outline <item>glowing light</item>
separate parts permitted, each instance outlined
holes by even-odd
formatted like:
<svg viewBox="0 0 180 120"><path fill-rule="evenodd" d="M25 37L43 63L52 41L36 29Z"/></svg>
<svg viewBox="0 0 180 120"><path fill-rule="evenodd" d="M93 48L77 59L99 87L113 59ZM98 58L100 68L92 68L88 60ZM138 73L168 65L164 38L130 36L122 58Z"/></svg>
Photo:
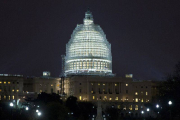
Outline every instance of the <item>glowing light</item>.
<svg viewBox="0 0 180 120"><path fill-rule="evenodd" d="M12 102L11 101L10 105L12 108L14 106Z"/></svg>
<svg viewBox="0 0 180 120"><path fill-rule="evenodd" d="M39 115L37 116L41 116L41 112L36 113Z"/></svg>
<svg viewBox="0 0 180 120"><path fill-rule="evenodd" d="M168 104L171 105L172 105L172 101L169 101Z"/></svg>
<svg viewBox="0 0 180 120"><path fill-rule="evenodd" d="M27 107L24 109L29 110L29 108Z"/></svg>
<svg viewBox="0 0 180 120"><path fill-rule="evenodd" d="M84 22L84 24L78 25L77 26L73 32L73 33L70 40L66 46L65 68L65 73L66 75L75 74L92 74L103 75L107 74L112 75L112 63L111 48L111 44L107 41L106 36L100 26L94 24L93 19L92 13L88 10L85 15Z"/></svg>
<svg viewBox="0 0 180 120"><path fill-rule="evenodd" d="M157 103L156 108L159 108L159 105Z"/></svg>

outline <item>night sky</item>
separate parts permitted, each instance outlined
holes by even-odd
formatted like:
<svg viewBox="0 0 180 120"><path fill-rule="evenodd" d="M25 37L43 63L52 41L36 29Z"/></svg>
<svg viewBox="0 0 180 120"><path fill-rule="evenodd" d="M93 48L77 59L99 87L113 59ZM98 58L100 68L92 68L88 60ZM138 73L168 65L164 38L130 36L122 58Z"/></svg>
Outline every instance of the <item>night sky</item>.
<svg viewBox="0 0 180 120"><path fill-rule="evenodd" d="M166 0L1 0L0 3L0 74L21 74L27 76L42 76L42 71L50 71L53 77L58 77L61 72L61 55L65 53L65 47L71 36L71 35L77 24L82 24L85 13L89 6L93 15L95 24L99 24L104 31L108 40L111 44L112 47L113 71L117 76L123 76L127 73L132 73L136 79L153 80L162 80L168 73L172 73L176 64L180 61L180 7L180 0Z"/></svg>

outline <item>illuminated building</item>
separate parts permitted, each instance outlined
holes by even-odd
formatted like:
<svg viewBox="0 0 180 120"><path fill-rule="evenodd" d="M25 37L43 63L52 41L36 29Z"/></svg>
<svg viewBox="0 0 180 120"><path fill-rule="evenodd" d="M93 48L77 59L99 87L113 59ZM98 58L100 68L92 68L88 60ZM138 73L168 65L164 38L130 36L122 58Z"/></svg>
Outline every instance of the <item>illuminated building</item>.
<svg viewBox="0 0 180 120"><path fill-rule="evenodd" d="M73 32L73 33L70 40L67 44L66 47L65 66L65 74L66 76L71 75L91 75L108 76L112 76L112 63L111 48L111 44L107 41L106 36L100 26L95 24L93 18L92 13L88 10L85 14L84 23L77 26Z"/></svg>

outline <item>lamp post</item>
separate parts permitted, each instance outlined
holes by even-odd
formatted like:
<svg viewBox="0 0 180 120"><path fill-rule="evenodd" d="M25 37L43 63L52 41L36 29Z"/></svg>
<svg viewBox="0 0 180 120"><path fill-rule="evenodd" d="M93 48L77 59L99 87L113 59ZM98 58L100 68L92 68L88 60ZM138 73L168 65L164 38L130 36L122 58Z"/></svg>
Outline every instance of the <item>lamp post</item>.
<svg viewBox="0 0 180 120"><path fill-rule="evenodd" d="M159 108L159 104L158 105L157 103L156 108Z"/></svg>
<svg viewBox="0 0 180 120"><path fill-rule="evenodd" d="M148 116L149 118L149 113L150 109L148 107L147 109Z"/></svg>
<svg viewBox="0 0 180 120"><path fill-rule="evenodd" d="M39 115L37 116L41 116L41 112L36 113Z"/></svg>
<svg viewBox="0 0 180 120"><path fill-rule="evenodd" d="M37 116L37 120L39 119L39 117L43 114L38 110L36 110Z"/></svg>
<svg viewBox="0 0 180 120"><path fill-rule="evenodd" d="M170 120L171 120L171 109L172 101L169 101L168 103L170 107Z"/></svg>
<svg viewBox="0 0 180 120"><path fill-rule="evenodd" d="M12 114L13 116L12 112L12 109L14 105L11 101L10 105L11 109L11 120L13 120Z"/></svg>
<svg viewBox="0 0 180 120"><path fill-rule="evenodd" d="M28 112L29 108L28 107L25 108Z"/></svg>
<svg viewBox="0 0 180 120"><path fill-rule="evenodd" d="M143 118L145 118L145 116L143 114L144 114L144 111L141 111L142 116L143 115Z"/></svg>
<svg viewBox="0 0 180 120"><path fill-rule="evenodd" d="M156 104L156 105L157 110L159 108L159 104ZM157 116L158 118L159 111L159 109L158 111L157 114L158 112Z"/></svg>

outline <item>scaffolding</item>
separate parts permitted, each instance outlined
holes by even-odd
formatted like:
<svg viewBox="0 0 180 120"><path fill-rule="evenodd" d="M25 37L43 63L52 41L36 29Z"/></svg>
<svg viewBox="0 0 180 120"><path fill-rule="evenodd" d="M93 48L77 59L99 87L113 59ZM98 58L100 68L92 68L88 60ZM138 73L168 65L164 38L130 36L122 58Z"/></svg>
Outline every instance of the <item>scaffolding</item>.
<svg viewBox="0 0 180 120"><path fill-rule="evenodd" d="M65 75L98 75L102 76L107 75L113 75L112 72L112 61L111 48L111 44L107 41L106 36L103 31L99 25L94 24L92 13L89 10L85 13L84 24L77 25L77 26L73 32L70 40L66 45L65 67Z"/></svg>

